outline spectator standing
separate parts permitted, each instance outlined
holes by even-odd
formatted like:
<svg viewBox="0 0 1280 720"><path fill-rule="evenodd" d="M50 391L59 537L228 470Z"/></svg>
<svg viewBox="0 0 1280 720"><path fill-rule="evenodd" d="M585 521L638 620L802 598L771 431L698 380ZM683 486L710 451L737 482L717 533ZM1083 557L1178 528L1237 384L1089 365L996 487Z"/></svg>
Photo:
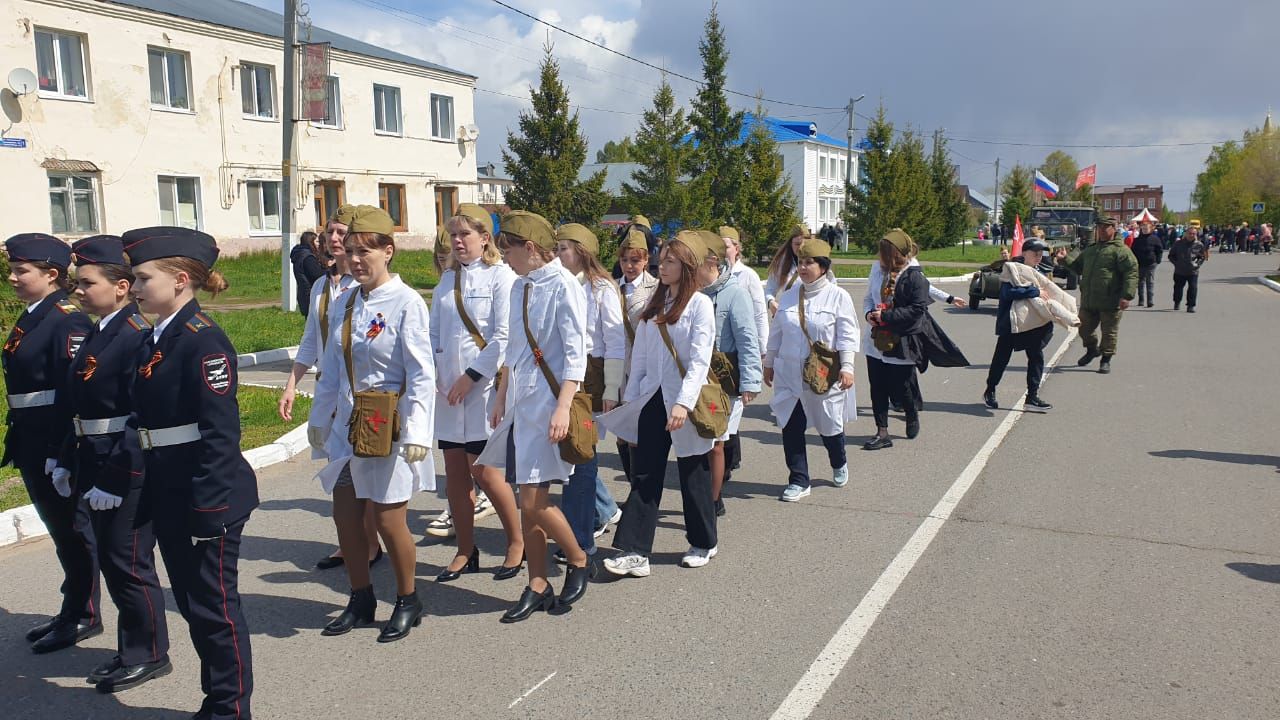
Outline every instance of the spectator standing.
<svg viewBox="0 0 1280 720"><path fill-rule="evenodd" d="M1138 265L1138 281L1137 292L1138 306L1142 306L1145 302L1146 307L1151 308L1154 304L1154 277L1156 268L1160 264L1163 253L1163 245L1159 237L1152 233L1152 224L1144 221L1140 226L1139 234L1132 243L1131 250L1136 258Z"/></svg>
<svg viewBox="0 0 1280 720"><path fill-rule="evenodd" d="M1098 372L1102 374L1111 373L1110 360L1116 351L1118 342L1118 328L1122 313L1132 302L1137 284L1138 264L1134 254L1117 237L1117 222L1113 217L1098 220L1096 241L1067 259L1065 265L1080 276L1080 335L1086 351L1077 364L1084 367L1101 354L1102 358ZM1066 248L1059 251L1059 258L1066 257ZM1101 325L1101 343L1096 333Z"/></svg>
<svg viewBox="0 0 1280 720"><path fill-rule="evenodd" d="M1173 292L1174 310L1178 310L1182 301L1184 288L1186 289L1187 313L1194 313L1198 294L1198 271L1208 256L1208 248L1198 239L1196 228L1188 228L1184 236L1175 242L1169 252L1169 258L1174 270L1174 288Z"/></svg>
<svg viewBox="0 0 1280 720"><path fill-rule="evenodd" d="M290 259L296 283L296 299L298 311L306 318L310 310L311 291L316 280L326 275L325 269L319 258L320 253L317 244L317 232L307 231L301 234L299 242L290 253Z"/></svg>

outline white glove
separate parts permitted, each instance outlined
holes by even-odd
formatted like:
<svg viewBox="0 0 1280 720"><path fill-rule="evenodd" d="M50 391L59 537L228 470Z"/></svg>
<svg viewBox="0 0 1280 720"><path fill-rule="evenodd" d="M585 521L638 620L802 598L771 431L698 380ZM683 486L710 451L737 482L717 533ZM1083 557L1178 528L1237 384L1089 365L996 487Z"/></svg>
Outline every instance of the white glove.
<svg viewBox="0 0 1280 720"><path fill-rule="evenodd" d="M307 433L308 441L311 447L317 450L323 451L325 445L326 437L325 428L313 426L308 426Z"/></svg>
<svg viewBox="0 0 1280 720"><path fill-rule="evenodd" d="M48 458L45 462L43 474L50 475L57 466L57 460L53 458Z"/></svg>
<svg viewBox="0 0 1280 720"><path fill-rule="evenodd" d="M111 494L94 487L92 487L89 491L85 493L84 497L92 510L101 511L114 509L122 505L123 497Z"/></svg>
<svg viewBox="0 0 1280 720"><path fill-rule="evenodd" d="M69 470L58 467L54 467L51 472L52 483L57 493L64 498L69 497L71 493L70 480L71 475Z"/></svg>
<svg viewBox="0 0 1280 720"><path fill-rule="evenodd" d="M426 458L429 451L428 447L422 445L412 444L406 444L402 446L403 452L405 458L408 463L415 463L420 462Z"/></svg>

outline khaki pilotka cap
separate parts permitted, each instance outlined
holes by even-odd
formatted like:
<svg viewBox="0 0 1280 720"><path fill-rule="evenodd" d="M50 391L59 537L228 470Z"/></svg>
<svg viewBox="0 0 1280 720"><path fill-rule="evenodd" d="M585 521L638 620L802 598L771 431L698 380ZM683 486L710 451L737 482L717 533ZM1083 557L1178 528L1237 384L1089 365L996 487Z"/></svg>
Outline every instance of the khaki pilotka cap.
<svg viewBox="0 0 1280 720"><path fill-rule="evenodd" d="M913 240L905 231L900 228L893 228L886 233L882 240L890 243L905 256L910 256L912 247L915 245Z"/></svg>
<svg viewBox="0 0 1280 720"><path fill-rule="evenodd" d="M553 250L556 243L554 230L550 223L542 216L532 212L517 210L502 216L500 222L501 233L508 234L533 243L540 248L546 250Z"/></svg>
<svg viewBox="0 0 1280 720"><path fill-rule="evenodd" d="M797 257L802 259L825 258L830 258L831 248L827 242L818 238L809 238L803 242L797 252Z"/></svg>
<svg viewBox="0 0 1280 720"><path fill-rule="evenodd" d="M353 214L357 206L350 204L344 204L339 207L330 219L330 221L345 225L350 226Z"/></svg>
<svg viewBox="0 0 1280 720"><path fill-rule="evenodd" d="M709 254L713 254L717 258L721 260L725 259L727 247L725 242L719 233L707 230L696 231L703 241Z"/></svg>
<svg viewBox="0 0 1280 720"><path fill-rule="evenodd" d="M737 242L741 243L739 231L735 228L730 226L720 226L718 232L721 237L727 239L731 239Z"/></svg>
<svg viewBox="0 0 1280 720"><path fill-rule="evenodd" d="M788 240L792 239L798 236L806 238L812 237L812 234L808 226L802 223L794 225L788 237Z"/></svg>
<svg viewBox="0 0 1280 720"><path fill-rule="evenodd" d="M578 223L566 223L555 230L555 241L570 241L577 242L592 256L599 257L599 241L596 235L587 227Z"/></svg>
<svg viewBox="0 0 1280 720"><path fill-rule="evenodd" d="M619 252L626 250L641 250L647 253L649 248L647 239L643 232L633 228L628 231L627 236L619 248Z"/></svg>
<svg viewBox="0 0 1280 720"><path fill-rule="evenodd" d="M697 231L681 230L671 242L678 242L687 246L693 253L700 263L705 258L708 252L704 241Z"/></svg>
<svg viewBox="0 0 1280 720"><path fill-rule="evenodd" d="M1102 217L1098 219L1097 224L1098 227L1105 226L1109 226L1116 227L1118 223L1117 219L1112 217Z"/></svg>
<svg viewBox="0 0 1280 720"><path fill-rule="evenodd" d="M482 206L472 203L462 203L457 208L455 215L469 218L478 222L484 230L487 230L491 235L494 234L493 219L491 215Z"/></svg>
<svg viewBox="0 0 1280 720"><path fill-rule="evenodd" d="M640 225L652 231L652 225L646 216L636 214L632 217L631 221L633 224Z"/></svg>
<svg viewBox="0 0 1280 720"><path fill-rule="evenodd" d="M354 206L351 212L351 220L347 224L349 233L374 233L391 236L395 233L395 223L387 212L378 207L367 205Z"/></svg>

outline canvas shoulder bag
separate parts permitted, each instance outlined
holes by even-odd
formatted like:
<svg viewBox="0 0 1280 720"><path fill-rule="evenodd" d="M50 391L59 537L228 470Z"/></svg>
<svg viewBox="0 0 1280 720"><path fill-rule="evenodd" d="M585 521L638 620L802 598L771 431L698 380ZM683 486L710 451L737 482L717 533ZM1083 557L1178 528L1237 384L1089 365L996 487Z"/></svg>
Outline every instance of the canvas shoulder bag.
<svg viewBox="0 0 1280 720"><path fill-rule="evenodd" d="M740 395L740 371L737 352L724 352L719 350L719 323L717 318L713 350L710 362L710 371L715 376L728 397L736 397Z"/></svg>
<svg viewBox="0 0 1280 720"><path fill-rule="evenodd" d="M352 292L345 306L342 343L346 368L353 400L353 407L348 426L348 439L357 458L381 458L390 456L395 442L400 439L400 420L397 403L403 392L403 386L400 392L373 390L355 391L352 351L352 319L355 300L360 291L357 287Z"/></svg>
<svg viewBox="0 0 1280 720"><path fill-rule="evenodd" d="M707 380L701 387L697 402L688 417L700 437L707 439L715 439L724 435L728 428L729 400L720 383L709 370ZM673 359L682 378L687 373L673 345L666 324L659 324L658 328L665 344Z"/></svg>
<svg viewBox="0 0 1280 720"><path fill-rule="evenodd" d="M575 392L571 404L568 431L567 436L559 442L559 451L562 460L576 466L591 461L595 456L595 445L598 438L591 409L592 401L591 396L584 392ZM522 310L524 327L527 341L535 361L555 398L559 399L561 387L544 361L542 352L529 327L528 310L531 285L526 284L524 288Z"/></svg>
<svg viewBox="0 0 1280 720"><path fill-rule="evenodd" d="M831 389L833 376L838 376L839 360L839 352L823 343L813 341L808 332L804 305L806 290L802 287L799 292L798 309L799 325L810 347L802 371L802 379L815 394L824 395Z"/></svg>

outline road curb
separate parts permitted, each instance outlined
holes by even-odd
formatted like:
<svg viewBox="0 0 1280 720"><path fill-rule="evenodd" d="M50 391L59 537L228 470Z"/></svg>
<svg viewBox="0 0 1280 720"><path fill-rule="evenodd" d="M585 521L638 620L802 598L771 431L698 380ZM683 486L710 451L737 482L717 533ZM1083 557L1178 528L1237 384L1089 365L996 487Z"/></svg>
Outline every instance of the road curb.
<svg viewBox="0 0 1280 720"><path fill-rule="evenodd" d="M296 355L299 346L290 346L252 353L241 354L237 356L238 367L242 368L279 361L293 359Z"/></svg>
<svg viewBox="0 0 1280 720"><path fill-rule="evenodd" d="M1259 276L1258 279L1260 283L1266 286L1275 291L1280 292L1280 284L1272 280L1265 276Z"/></svg>

